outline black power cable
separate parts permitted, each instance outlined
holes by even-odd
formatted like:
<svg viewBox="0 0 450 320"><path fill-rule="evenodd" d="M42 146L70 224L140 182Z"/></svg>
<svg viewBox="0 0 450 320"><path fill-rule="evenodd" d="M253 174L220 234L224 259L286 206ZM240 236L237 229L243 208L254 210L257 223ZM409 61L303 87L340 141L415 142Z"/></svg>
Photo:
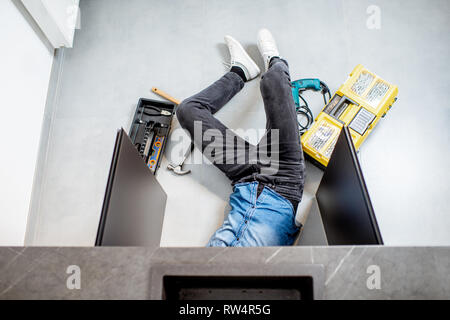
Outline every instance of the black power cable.
<svg viewBox="0 0 450 320"><path fill-rule="evenodd" d="M306 124L303 124L299 119L298 122L299 128L301 135L307 132L311 126L314 122L314 116L310 108L308 103L302 95L303 91L304 92L308 90L318 91L311 88L304 88L298 90L298 95L301 101L303 101L303 106L300 102L296 109L297 115L301 115L302 117L306 119ZM322 95L323 95L325 106L328 104L331 99L331 93L328 86L322 81L320 81ZM327 102L327 100L327 94L329 98Z"/></svg>

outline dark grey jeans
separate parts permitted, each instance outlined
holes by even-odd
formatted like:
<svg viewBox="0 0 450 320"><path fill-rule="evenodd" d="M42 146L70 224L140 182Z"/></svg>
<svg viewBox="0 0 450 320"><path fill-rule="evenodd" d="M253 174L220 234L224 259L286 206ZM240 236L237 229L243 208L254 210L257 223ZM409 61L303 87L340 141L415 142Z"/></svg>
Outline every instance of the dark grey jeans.
<svg viewBox="0 0 450 320"><path fill-rule="evenodd" d="M258 155L261 150L265 150L276 149L277 157L276 164L258 161L241 161L225 161L225 157L229 160L229 154L223 153L214 154L210 160L235 184L244 182L257 181L261 187L265 186L269 187L290 201L296 211L303 194L305 164L301 144L294 101L292 95L288 63L284 59L275 58L271 61L269 69L261 78L261 89L266 115L266 134L259 144L255 146L231 132L234 143L234 160L238 158L241 151L249 152L254 150ZM245 83L237 74L229 72L216 82L199 93L183 101L177 109L177 116L182 127L189 132L195 143L204 153L211 141L204 140L204 135L210 128L221 133L226 141L225 136L230 135L230 131L226 126L213 116L217 112L243 88ZM195 122L201 122L201 137L194 134ZM273 132L278 129L278 136Z"/></svg>

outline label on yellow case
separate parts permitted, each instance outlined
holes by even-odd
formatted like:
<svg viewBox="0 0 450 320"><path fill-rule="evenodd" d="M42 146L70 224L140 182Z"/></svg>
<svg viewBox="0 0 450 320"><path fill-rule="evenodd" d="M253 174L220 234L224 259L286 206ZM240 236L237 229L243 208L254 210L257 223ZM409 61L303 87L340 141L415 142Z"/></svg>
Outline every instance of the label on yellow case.
<svg viewBox="0 0 450 320"><path fill-rule="evenodd" d="M333 152L335 148L335 146L337 142L339 135L335 135L335 136L332 142L328 147L324 153L324 156L329 159L330 159Z"/></svg>
<svg viewBox="0 0 450 320"><path fill-rule="evenodd" d="M377 108L380 103L390 88L390 86L386 83L384 81L378 80L374 86L370 90L365 99L373 108Z"/></svg>
<svg viewBox="0 0 450 320"><path fill-rule="evenodd" d="M321 153L322 150L326 148L327 149L323 154L329 158L327 154L331 154L332 150L334 149L334 145L330 145L327 147L330 141L336 140L337 137L341 129L333 125L322 119L317 127L317 129L307 142L307 144L317 152ZM331 152L328 152L328 150L331 146Z"/></svg>
<svg viewBox="0 0 450 320"><path fill-rule="evenodd" d="M351 88L353 92L361 97L362 97L363 94L372 83L374 79L374 76L368 72L367 71L363 71L355 82Z"/></svg>

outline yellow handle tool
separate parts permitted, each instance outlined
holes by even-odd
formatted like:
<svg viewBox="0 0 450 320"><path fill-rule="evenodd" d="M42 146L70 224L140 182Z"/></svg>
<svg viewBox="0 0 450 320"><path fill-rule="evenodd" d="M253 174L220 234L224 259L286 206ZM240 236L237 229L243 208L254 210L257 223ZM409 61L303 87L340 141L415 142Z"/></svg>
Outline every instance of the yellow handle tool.
<svg viewBox="0 0 450 320"><path fill-rule="evenodd" d="M153 86L152 91L153 92L167 100L173 102L174 104L178 105L182 102L172 97L163 91Z"/></svg>

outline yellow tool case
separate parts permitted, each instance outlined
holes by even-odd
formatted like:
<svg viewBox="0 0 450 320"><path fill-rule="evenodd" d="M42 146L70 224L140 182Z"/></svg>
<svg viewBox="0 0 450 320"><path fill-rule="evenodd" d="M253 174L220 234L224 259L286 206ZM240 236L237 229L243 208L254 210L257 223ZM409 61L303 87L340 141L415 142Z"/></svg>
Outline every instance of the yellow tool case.
<svg viewBox="0 0 450 320"><path fill-rule="evenodd" d="M384 117L397 99L398 91L398 87L389 83L365 68L361 65L357 65L347 80L339 89L317 118L311 128L302 136L301 140L304 152L314 163L323 168L327 166L336 143L343 126L348 126L356 149L357 151L363 142L373 130L380 119Z"/></svg>

